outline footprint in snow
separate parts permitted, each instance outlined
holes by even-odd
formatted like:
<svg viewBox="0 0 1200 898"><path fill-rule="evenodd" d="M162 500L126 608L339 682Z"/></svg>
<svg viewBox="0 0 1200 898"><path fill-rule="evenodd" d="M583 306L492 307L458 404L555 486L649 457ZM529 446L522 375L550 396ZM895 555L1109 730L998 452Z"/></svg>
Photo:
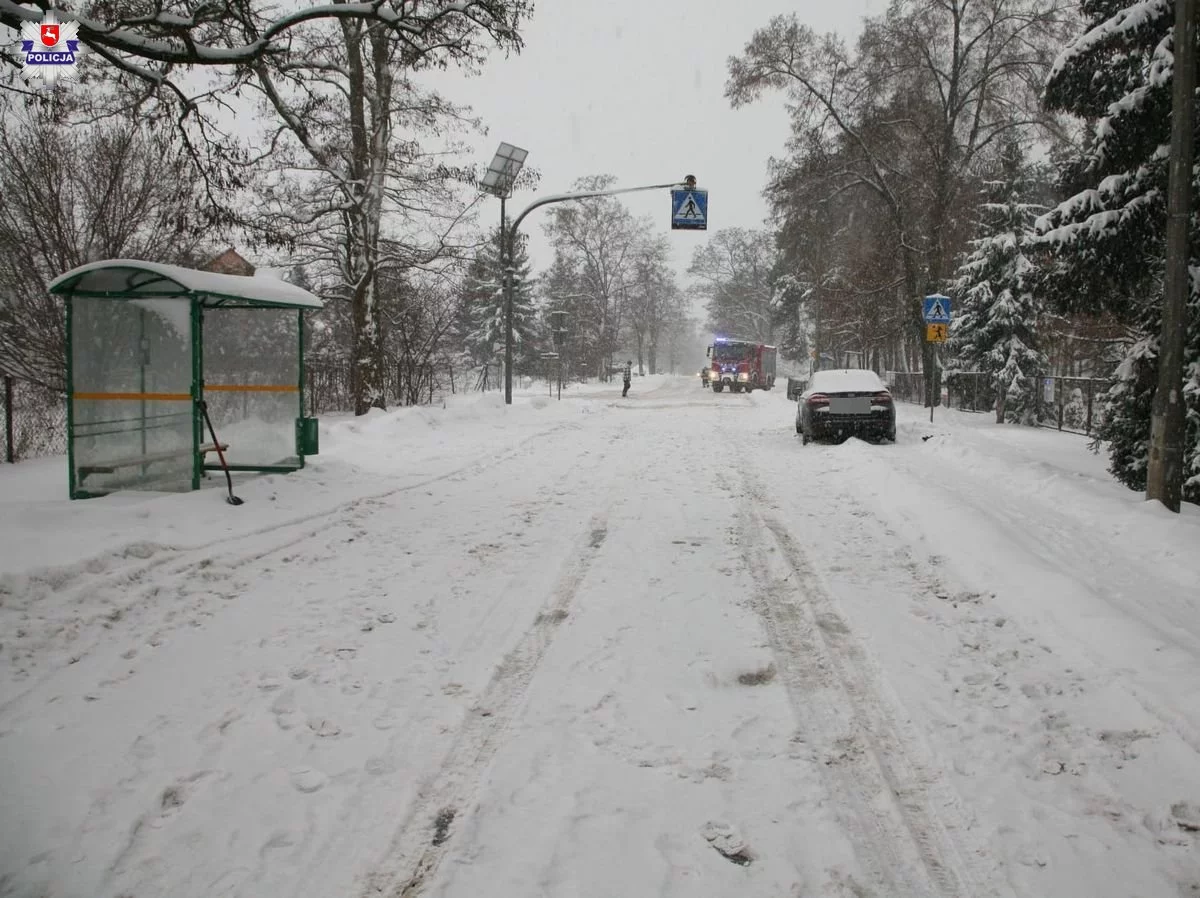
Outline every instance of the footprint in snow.
<svg viewBox="0 0 1200 898"><path fill-rule="evenodd" d="M340 734L341 730L340 726L333 722L326 719L318 718L310 718L308 722L308 726L318 737L327 738L336 736Z"/></svg>
<svg viewBox="0 0 1200 898"><path fill-rule="evenodd" d="M392 710L387 710L374 719L373 724L376 730L385 731L394 728L400 721L400 715L396 712Z"/></svg>
<svg viewBox="0 0 1200 898"><path fill-rule="evenodd" d="M750 864L754 857L745 841L734 827L728 823L713 821L708 821L701 829L701 834L714 849L729 861L740 866L746 866Z"/></svg>
<svg viewBox="0 0 1200 898"><path fill-rule="evenodd" d="M367 760L364 765L365 772L373 776L384 776L395 772L397 768L396 762L392 758L384 757L372 757Z"/></svg>
<svg viewBox="0 0 1200 898"><path fill-rule="evenodd" d="M295 692L289 689L279 695L271 705L271 711L279 728L286 731L296 727L299 715L296 708Z"/></svg>
<svg viewBox="0 0 1200 898"><path fill-rule="evenodd" d="M1179 802L1171 806L1171 817L1179 828L1189 832L1200 832L1200 805L1189 802Z"/></svg>
<svg viewBox="0 0 1200 898"><path fill-rule="evenodd" d="M293 786L297 791L308 794L319 791L328 782L328 777L320 771L309 767L301 767L293 768L289 778Z"/></svg>

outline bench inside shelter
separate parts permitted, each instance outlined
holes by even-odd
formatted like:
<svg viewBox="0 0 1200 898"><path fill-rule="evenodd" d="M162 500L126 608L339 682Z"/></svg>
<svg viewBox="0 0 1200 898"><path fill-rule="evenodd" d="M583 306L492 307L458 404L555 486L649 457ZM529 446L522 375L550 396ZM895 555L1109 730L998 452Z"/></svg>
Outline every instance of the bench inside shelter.
<svg viewBox="0 0 1200 898"><path fill-rule="evenodd" d="M92 474L114 474L123 469L149 465L160 462L176 460L191 454L190 448L165 451L109 460L99 463L77 465L79 483ZM215 452L217 447L214 443L201 445L198 450L203 460L209 452ZM223 442L219 445L222 452L229 450L229 444Z"/></svg>

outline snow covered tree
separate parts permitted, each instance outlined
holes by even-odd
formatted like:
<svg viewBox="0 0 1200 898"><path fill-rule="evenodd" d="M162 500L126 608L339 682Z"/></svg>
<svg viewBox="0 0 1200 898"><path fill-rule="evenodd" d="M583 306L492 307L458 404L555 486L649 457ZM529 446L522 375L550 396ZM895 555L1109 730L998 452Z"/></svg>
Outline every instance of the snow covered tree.
<svg viewBox="0 0 1200 898"><path fill-rule="evenodd" d="M347 23L356 30L368 27L398 47L419 55L446 38L447 31L463 27L486 29L500 45L517 43L516 25L533 7L524 0L409 0L355 4L335 1L290 9L252 0L207 0L203 3L159 2L148 6L126 0L108 0L65 13L65 19L77 24L79 43L90 51L86 56L157 89L166 88L184 96L186 79L177 76L193 67L222 71L238 79L250 74L254 65L264 59L283 59L302 46L305 38L332 22ZM2 43L10 48L25 23L39 24L50 3L25 4L4 0L0 4L0 26L15 32ZM15 63L17 55L4 51L4 58Z"/></svg>
<svg viewBox="0 0 1200 898"><path fill-rule="evenodd" d="M688 273L697 279L699 292L708 298L707 308L709 323L713 331L738 338L773 342L775 327L775 292L773 280L776 253L772 236L768 231L728 228L716 232L704 246L695 249Z"/></svg>
<svg viewBox="0 0 1200 898"><path fill-rule="evenodd" d="M1054 254L1050 272L1054 298L1062 311L1110 314L1136 332L1117 370L1118 384L1107 394L1097 444L1108 443L1111 473L1132 489L1145 489L1152 401L1156 387L1163 283L1171 110L1174 8L1171 0L1084 0L1086 30L1063 50L1053 67L1045 93L1049 107L1084 118L1088 126L1083 147L1061 166L1060 179L1069 197L1038 222L1039 242ZM1183 498L1200 503L1200 292L1197 287L1199 233L1193 218L1190 300L1184 360L1186 415ZM1200 195L1200 180L1193 180L1193 196Z"/></svg>
<svg viewBox="0 0 1200 898"><path fill-rule="evenodd" d="M553 346L562 356L564 375L569 379L595 371L596 360L600 353L596 320L592 314L592 295L582 286L582 264L577 257L562 251L556 251L552 264L539 279L539 292L544 308L548 311L561 311L566 313L563 323L565 332Z"/></svg>
<svg viewBox="0 0 1200 898"><path fill-rule="evenodd" d="M465 277L459 303L458 320L468 353L476 365L485 366L503 361L506 332L500 233L498 228L488 241L480 247ZM513 324L513 364L515 373L525 373L536 370L539 348L540 318L535 300L534 282L525 239L519 234L514 251Z"/></svg>
<svg viewBox="0 0 1200 898"><path fill-rule="evenodd" d="M961 311L954 324L949 345L948 375L958 371L985 371L995 395L997 423L1019 421L1032 424L1039 376L1046 370L1046 360L1038 345L1037 321L1040 314L1035 296L1037 268L1027 255L1027 243L1036 219L1046 208L1026 201L1030 194L1030 173L1021 148L1015 141L1006 141L1002 148L997 180L988 183L989 201L983 205L982 235L973 241L973 250L961 264L952 291L961 303Z"/></svg>

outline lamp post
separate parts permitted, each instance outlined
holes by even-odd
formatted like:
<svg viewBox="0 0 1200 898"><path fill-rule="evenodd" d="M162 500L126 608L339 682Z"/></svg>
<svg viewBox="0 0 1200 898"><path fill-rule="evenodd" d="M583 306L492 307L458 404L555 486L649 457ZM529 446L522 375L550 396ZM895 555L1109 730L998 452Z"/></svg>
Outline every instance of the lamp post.
<svg viewBox="0 0 1200 898"><path fill-rule="evenodd" d="M666 189L674 189L683 186L678 182L661 184L600 190L591 190L552 195L536 200L524 209L517 217L509 230L509 255L511 261L513 244L520 225L527 215L542 206L582 199L620 195L630 193ZM506 279L505 287L506 297L506 309L511 311L513 287L511 279ZM510 375L506 372L506 404L511 404L511 384ZM511 344L511 315L507 323L507 339ZM686 176L689 180L684 183L694 186L694 176Z"/></svg>
<svg viewBox="0 0 1200 898"><path fill-rule="evenodd" d="M502 141L482 180L482 188L501 199L500 260L502 268L502 288L504 300L505 328L505 404L512 404L513 324L513 292L511 285L514 274L513 262L514 252L514 242L509 238L506 223L506 201L512 194L516 179L528 155L528 151Z"/></svg>

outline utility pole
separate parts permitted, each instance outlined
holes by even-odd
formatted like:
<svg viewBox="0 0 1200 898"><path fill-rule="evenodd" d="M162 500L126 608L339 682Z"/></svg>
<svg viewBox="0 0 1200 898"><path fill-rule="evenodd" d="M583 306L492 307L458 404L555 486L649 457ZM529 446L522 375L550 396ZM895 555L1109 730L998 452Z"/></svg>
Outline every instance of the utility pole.
<svg viewBox="0 0 1200 898"><path fill-rule="evenodd" d="M511 291L507 288L511 274L509 263L512 257L511 250L507 237L506 220L506 195L500 195L501 205L499 259L502 275L502 295L504 299L504 310L506 325L505 354L505 403L511 405L512 397L511 369L512 363L512 308Z"/></svg>
<svg viewBox="0 0 1200 898"><path fill-rule="evenodd" d="M507 244L507 260L504 264L504 285L503 289L505 322L505 403L511 405L512 396L513 348L514 341L513 328L513 309L515 285L515 267L513 263L515 256L515 248L513 244L515 237L515 232L509 235L509 239L502 239L502 243Z"/></svg>
<svg viewBox="0 0 1200 898"><path fill-rule="evenodd" d="M1181 512L1185 415L1183 389L1183 359L1187 326L1187 305L1190 293L1189 245L1195 89L1196 85L1196 0L1175 0L1174 54L1172 128L1169 161L1169 186L1166 243L1166 264L1159 357L1158 383L1153 400L1147 480L1147 499L1156 499L1173 512Z"/></svg>

